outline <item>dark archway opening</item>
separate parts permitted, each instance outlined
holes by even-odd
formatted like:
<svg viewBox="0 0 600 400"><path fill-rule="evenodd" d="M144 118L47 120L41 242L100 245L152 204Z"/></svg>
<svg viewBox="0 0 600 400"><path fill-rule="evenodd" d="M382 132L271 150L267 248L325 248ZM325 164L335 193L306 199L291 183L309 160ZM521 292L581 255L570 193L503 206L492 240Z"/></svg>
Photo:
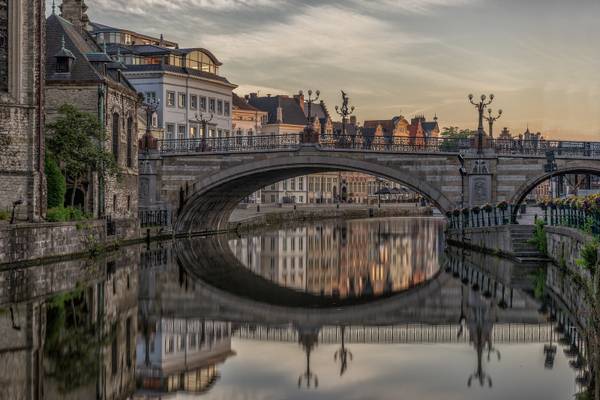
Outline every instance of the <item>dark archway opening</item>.
<svg viewBox="0 0 600 400"><path fill-rule="evenodd" d="M68 188L65 195L65 204L71 206L71 200L74 199L73 206L80 209L85 210L85 195L84 191L79 188ZM75 193L72 191L75 190ZM74 198L72 197L74 194Z"/></svg>

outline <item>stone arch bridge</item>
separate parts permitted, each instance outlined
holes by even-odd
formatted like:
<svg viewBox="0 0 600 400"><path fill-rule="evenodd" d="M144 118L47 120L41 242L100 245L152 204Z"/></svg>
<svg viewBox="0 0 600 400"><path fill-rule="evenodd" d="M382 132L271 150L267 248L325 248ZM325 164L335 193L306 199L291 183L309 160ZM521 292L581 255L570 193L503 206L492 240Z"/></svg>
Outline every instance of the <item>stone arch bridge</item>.
<svg viewBox="0 0 600 400"><path fill-rule="evenodd" d="M164 140L140 153L140 209L145 210L166 208L175 212L175 231L182 232L225 229L231 213L240 201L255 191L284 179L313 173L333 171L349 171L362 172L396 181L422 194L443 212L459 207L506 201L518 205L535 186L554 175L578 173L600 175L600 142L537 141L533 143L493 141L480 153L470 147L440 139L428 139L427 143L416 144L407 141L377 146L345 146L329 143L303 143L292 135L235 139L214 139L210 142L198 139ZM555 170L546 173L547 154L550 150L555 158ZM464 161L464 170L461 176L459 153Z"/></svg>

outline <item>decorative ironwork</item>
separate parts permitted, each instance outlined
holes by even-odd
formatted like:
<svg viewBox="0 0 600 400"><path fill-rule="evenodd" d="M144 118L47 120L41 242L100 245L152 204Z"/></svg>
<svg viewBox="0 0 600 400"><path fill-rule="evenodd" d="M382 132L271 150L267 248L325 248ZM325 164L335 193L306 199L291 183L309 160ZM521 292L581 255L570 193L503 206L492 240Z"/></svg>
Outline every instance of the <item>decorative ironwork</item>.
<svg viewBox="0 0 600 400"><path fill-rule="evenodd" d="M334 134L319 134L308 142L305 133L297 134L223 137L215 138L166 139L158 141L158 148L161 153L226 153L264 151L297 150L302 143L313 143L323 150L344 150L367 151L397 153L439 153L462 154L477 152L477 144L475 138L451 138L439 137L429 138L399 137L386 138L378 137L356 141L344 140L344 138ZM548 140L524 140L518 139L489 139L487 147L499 155L524 155L545 157L547 151L553 151L556 157L566 157L573 156L600 159L600 142L595 142Z"/></svg>

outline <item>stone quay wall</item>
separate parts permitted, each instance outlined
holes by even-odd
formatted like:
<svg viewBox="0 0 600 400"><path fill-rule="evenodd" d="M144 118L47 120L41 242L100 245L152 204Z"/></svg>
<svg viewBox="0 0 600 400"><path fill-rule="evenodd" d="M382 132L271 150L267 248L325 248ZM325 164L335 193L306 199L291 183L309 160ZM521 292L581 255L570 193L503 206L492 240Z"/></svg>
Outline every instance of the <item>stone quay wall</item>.
<svg viewBox="0 0 600 400"><path fill-rule="evenodd" d="M510 255L514 254L513 242L512 238L511 225L500 225L500 226L465 228L464 233L465 242L463 239L463 231L452 229L447 232L447 239L451 244L460 245L465 245L492 253Z"/></svg>
<svg viewBox="0 0 600 400"><path fill-rule="evenodd" d="M71 222L32 224L0 225L0 268L11 264L43 259L87 253L109 246L117 244L124 240L139 238L139 231L137 220L133 219L126 220L114 220L114 235L108 235L106 223L104 220L98 220Z"/></svg>
<svg viewBox="0 0 600 400"><path fill-rule="evenodd" d="M545 229L547 241L548 256L552 259L554 263L560 266L565 266L570 269L576 269L581 270L576 261L580 256L582 247L587 243L592 241L593 237L580 230L572 228L557 226L546 226Z"/></svg>

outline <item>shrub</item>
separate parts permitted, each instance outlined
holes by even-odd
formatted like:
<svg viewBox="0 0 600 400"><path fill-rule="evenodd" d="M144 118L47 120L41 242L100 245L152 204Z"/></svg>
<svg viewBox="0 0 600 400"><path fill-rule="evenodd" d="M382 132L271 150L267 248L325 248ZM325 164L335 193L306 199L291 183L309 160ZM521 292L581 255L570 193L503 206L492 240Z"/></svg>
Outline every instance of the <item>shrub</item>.
<svg viewBox="0 0 600 400"><path fill-rule="evenodd" d="M47 204L48 208L63 207L66 190L66 182L64 177L62 174L56 161L53 157L47 156L45 160L45 169L47 184Z"/></svg>
<svg viewBox="0 0 600 400"><path fill-rule="evenodd" d="M0 221L5 220L9 220L11 215L9 211L5 210L0 210Z"/></svg>
<svg viewBox="0 0 600 400"><path fill-rule="evenodd" d="M83 211L77 208L69 207L56 207L47 210L47 220L51 222L79 221L84 220L90 218Z"/></svg>
<svg viewBox="0 0 600 400"><path fill-rule="evenodd" d="M592 240L584 245L581 249L581 257L575 261L580 266L586 269L592 273L594 273L598 263L598 258L599 242L596 240Z"/></svg>
<svg viewBox="0 0 600 400"><path fill-rule="evenodd" d="M533 237L527 243L534 244L537 248L543 255L547 255L547 243L546 234L544 228L545 222L542 220L536 220L535 227Z"/></svg>

